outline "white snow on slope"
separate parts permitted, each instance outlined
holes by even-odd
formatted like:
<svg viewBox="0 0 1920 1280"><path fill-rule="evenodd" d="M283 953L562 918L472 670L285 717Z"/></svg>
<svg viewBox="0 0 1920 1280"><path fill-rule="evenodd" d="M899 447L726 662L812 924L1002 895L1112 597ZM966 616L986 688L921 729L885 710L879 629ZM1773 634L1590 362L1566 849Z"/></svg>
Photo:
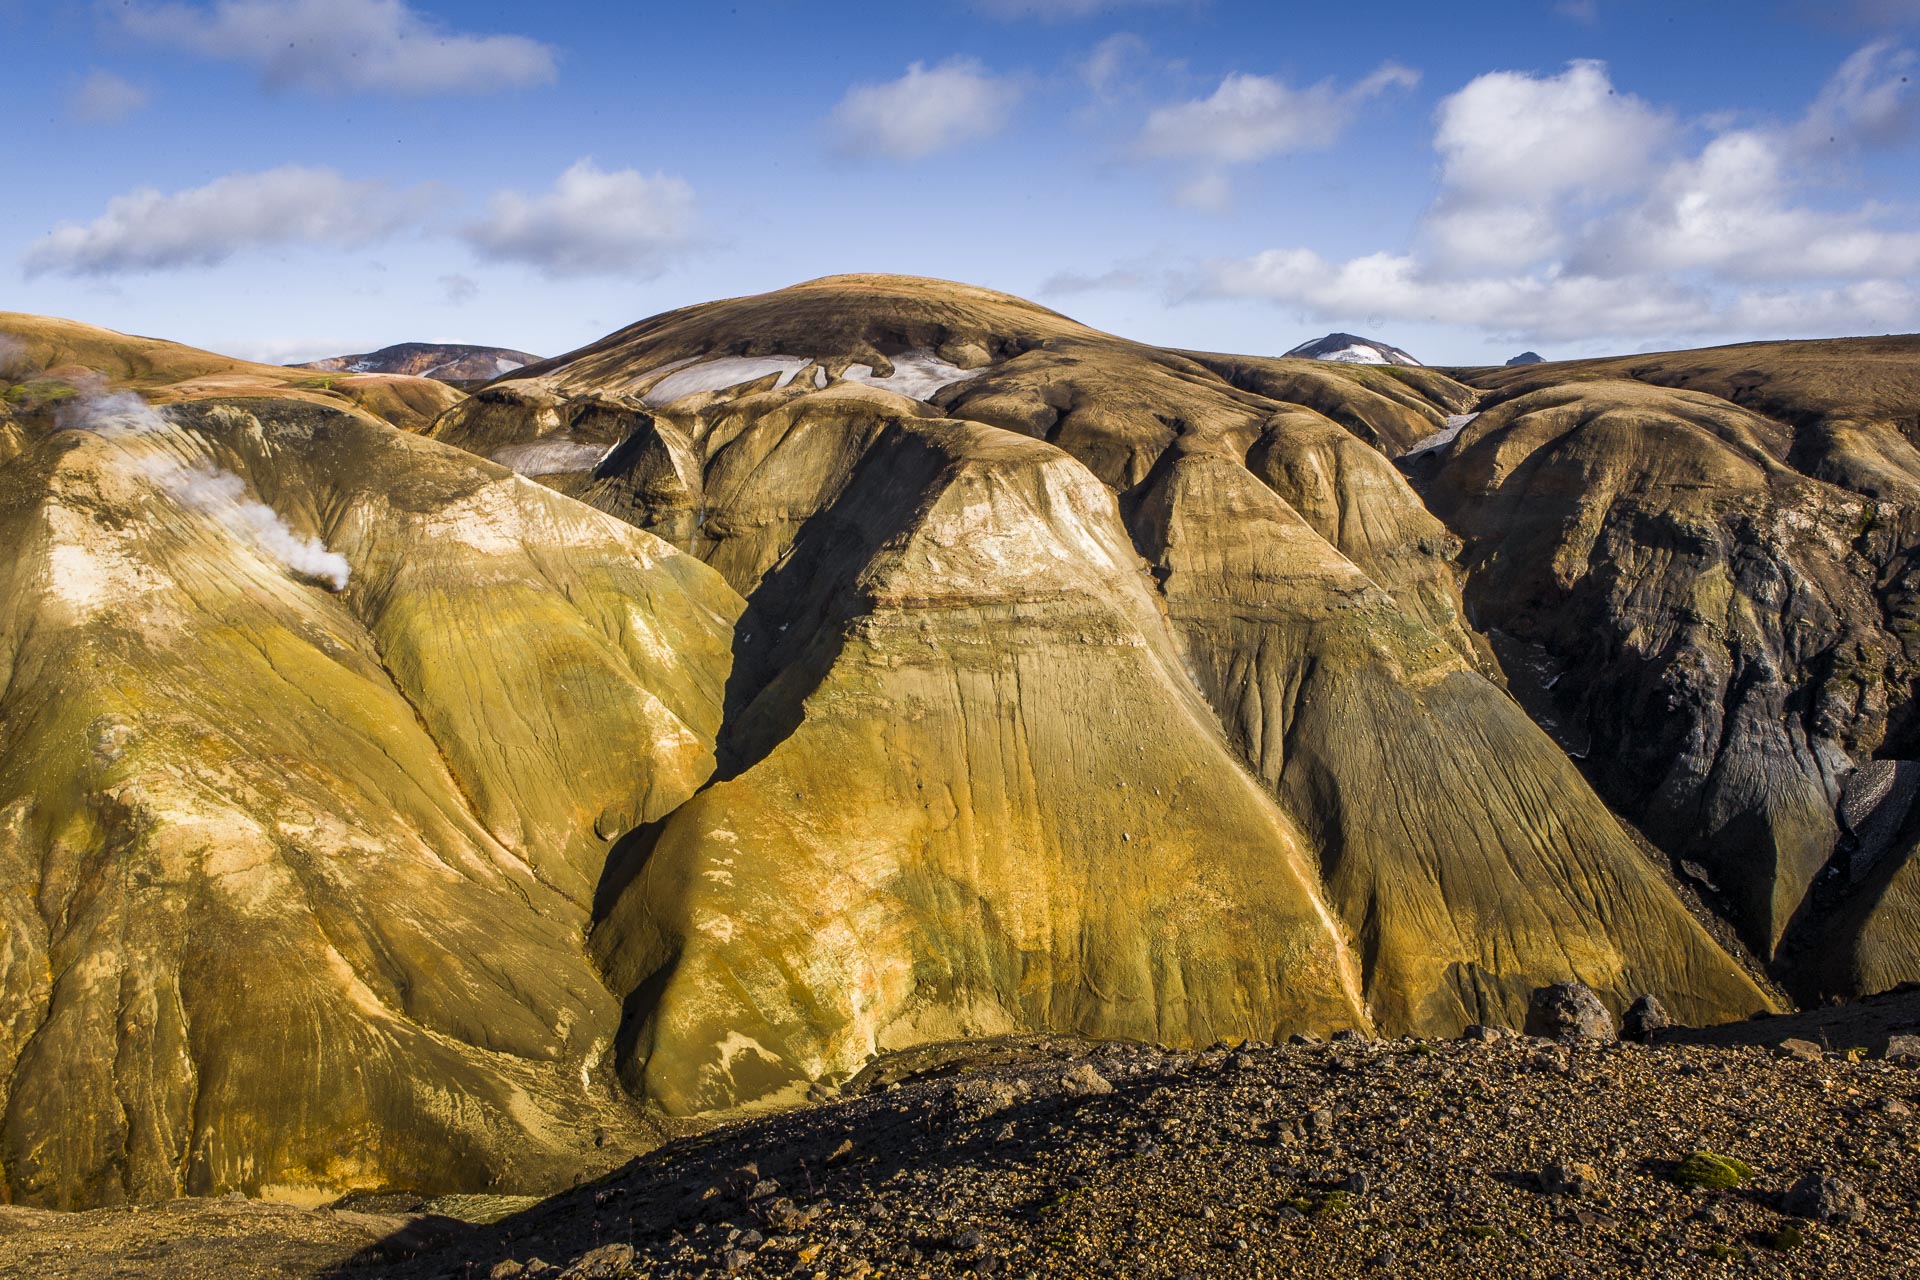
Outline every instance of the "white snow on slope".
<svg viewBox="0 0 1920 1280"><path fill-rule="evenodd" d="M799 371L814 363L809 357L772 356L768 357L725 357L699 362L677 370L653 385L641 398L648 407L660 407L684 397L704 392L721 391L755 381L777 372L781 375L775 388L784 388Z"/></svg>
<svg viewBox="0 0 1920 1280"><path fill-rule="evenodd" d="M986 369L966 370L940 358L931 351L916 349L891 357L894 373L888 378L875 377L873 368L865 364L853 364L845 372L845 379L879 387L911 398L924 400L947 385L978 376Z"/></svg>
<svg viewBox="0 0 1920 1280"><path fill-rule="evenodd" d="M1386 365L1392 363L1386 356L1374 348L1361 346L1348 346L1337 351L1313 357L1321 360L1354 363Z"/></svg>
<svg viewBox="0 0 1920 1280"><path fill-rule="evenodd" d="M1419 441L1401 457L1409 459L1422 454L1442 450L1451 445L1467 424L1480 415L1475 412L1446 417L1444 427L1439 431Z"/></svg>
<svg viewBox="0 0 1920 1280"><path fill-rule="evenodd" d="M643 394L642 400L648 407L659 407L693 394L722 391L756 381L778 372L777 390L788 386L799 373L811 368L813 385L820 389L829 383L825 367L812 357L769 356L765 357L725 357L691 363L679 362ZM985 370L964 370L927 350L915 349L892 357L893 374L879 377L870 364L851 364L844 373L845 380L881 388L922 401L949 384L979 375ZM657 368L645 375L651 377L663 371Z"/></svg>
<svg viewBox="0 0 1920 1280"><path fill-rule="evenodd" d="M492 453L491 460L508 467L520 475L529 477L592 470L609 451L604 445L592 445L566 438L550 438L531 442L505 446Z"/></svg>

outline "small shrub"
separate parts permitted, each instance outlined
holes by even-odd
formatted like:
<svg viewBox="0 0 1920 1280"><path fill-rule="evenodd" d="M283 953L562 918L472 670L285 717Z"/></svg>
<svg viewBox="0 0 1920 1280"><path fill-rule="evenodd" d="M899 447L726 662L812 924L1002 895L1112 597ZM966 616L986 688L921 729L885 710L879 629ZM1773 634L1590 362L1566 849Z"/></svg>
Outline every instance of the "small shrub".
<svg viewBox="0 0 1920 1280"><path fill-rule="evenodd" d="M1672 1174L1672 1181L1682 1186L1707 1189L1730 1189L1754 1176L1756 1170L1736 1158L1722 1156L1705 1150L1696 1150L1683 1159Z"/></svg>

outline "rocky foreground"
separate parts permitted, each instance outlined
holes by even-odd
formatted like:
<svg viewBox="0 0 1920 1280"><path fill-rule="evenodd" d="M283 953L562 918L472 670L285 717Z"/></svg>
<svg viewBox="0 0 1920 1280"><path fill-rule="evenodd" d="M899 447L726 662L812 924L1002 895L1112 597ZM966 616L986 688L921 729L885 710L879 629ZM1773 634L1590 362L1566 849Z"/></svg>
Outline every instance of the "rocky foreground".
<svg viewBox="0 0 1920 1280"><path fill-rule="evenodd" d="M41 1277L136 1275L477 1277L567 1280L629 1276L1143 1276L1418 1275L1424 1277L1678 1275L1920 1276L1920 1064L1897 1036L1920 1015L1920 992L1857 1004L1847 1019L1823 1011L1703 1033L1677 1031L1658 1044L1561 1042L1488 1029L1460 1039L1219 1046L1203 1053L1044 1038L926 1049L885 1059L825 1104L736 1123L670 1144L597 1181L542 1203L367 1197L319 1212L230 1200L66 1216L0 1209L0 1274ZM1748 1040L1770 1027L1772 1044L1672 1043L1673 1038ZM489 1226L456 1220L505 1213Z"/></svg>

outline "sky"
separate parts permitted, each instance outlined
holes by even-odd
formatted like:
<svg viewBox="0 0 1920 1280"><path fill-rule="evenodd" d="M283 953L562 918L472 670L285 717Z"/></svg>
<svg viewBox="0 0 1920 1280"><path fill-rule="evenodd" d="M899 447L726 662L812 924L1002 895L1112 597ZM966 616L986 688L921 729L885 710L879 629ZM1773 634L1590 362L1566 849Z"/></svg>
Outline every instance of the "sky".
<svg viewBox="0 0 1920 1280"><path fill-rule="evenodd" d="M7 199L0 201L0 309L52 314L276 363L371 350L398 341L474 342L557 355L658 311L844 272L886 271L958 279L1031 298L1097 327L1158 344L1270 355L1335 329L1385 339L1436 365L1499 362L1527 348L1557 358L1746 340L1920 331L1920 0L1521 0L1460 6L1393 0L918 0L891 6L771 0L529 4L404 0L0 0Z"/></svg>

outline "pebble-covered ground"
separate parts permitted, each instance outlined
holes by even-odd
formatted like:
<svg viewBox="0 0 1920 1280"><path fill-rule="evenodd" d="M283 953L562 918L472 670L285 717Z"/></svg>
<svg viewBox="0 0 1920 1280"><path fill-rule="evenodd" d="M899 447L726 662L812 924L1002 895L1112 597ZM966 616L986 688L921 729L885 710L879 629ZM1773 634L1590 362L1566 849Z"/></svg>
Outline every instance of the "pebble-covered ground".
<svg viewBox="0 0 1920 1280"><path fill-rule="evenodd" d="M64 1216L0 1209L0 1276L260 1276L584 1280L594 1277L1247 1277L1321 1276L1494 1277L1725 1276L1920 1277L1920 1067L1792 1038L1798 1024L1780 1018L1769 1045L1564 1045L1501 1033L1482 1040L1223 1046L1202 1053L1056 1039L935 1047L885 1059L828 1103L724 1126L649 1153L611 1176L543 1202L447 1201L368 1197L334 1209L299 1210L228 1200ZM1683 1186L1682 1164L1697 1150L1721 1159L1685 1166L1740 1179L1722 1189ZM1810 1174L1834 1179L1800 1203L1791 1192ZM485 1227L444 1216L482 1217L512 1213ZM1875 1006L1884 1026L1907 1003Z"/></svg>
<svg viewBox="0 0 1920 1280"><path fill-rule="evenodd" d="M1762 1047L1569 1047L1513 1036L1489 1042L1360 1042L1168 1052L1144 1046L1025 1043L939 1065L935 1053L902 1063L861 1097L725 1128L656 1152L613 1177L507 1220L454 1257L422 1258L411 1274L518 1276L724 1276L1418 1276L1423 1277L1794 1276L1920 1276L1920 1068L1813 1051L1808 1061ZM1696 1149L1751 1167L1751 1176L1723 1190L1683 1186L1675 1178ZM1782 1211L1782 1198L1807 1173L1832 1176L1824 1208L1848 1217L1826 1223Z"/></svg>

